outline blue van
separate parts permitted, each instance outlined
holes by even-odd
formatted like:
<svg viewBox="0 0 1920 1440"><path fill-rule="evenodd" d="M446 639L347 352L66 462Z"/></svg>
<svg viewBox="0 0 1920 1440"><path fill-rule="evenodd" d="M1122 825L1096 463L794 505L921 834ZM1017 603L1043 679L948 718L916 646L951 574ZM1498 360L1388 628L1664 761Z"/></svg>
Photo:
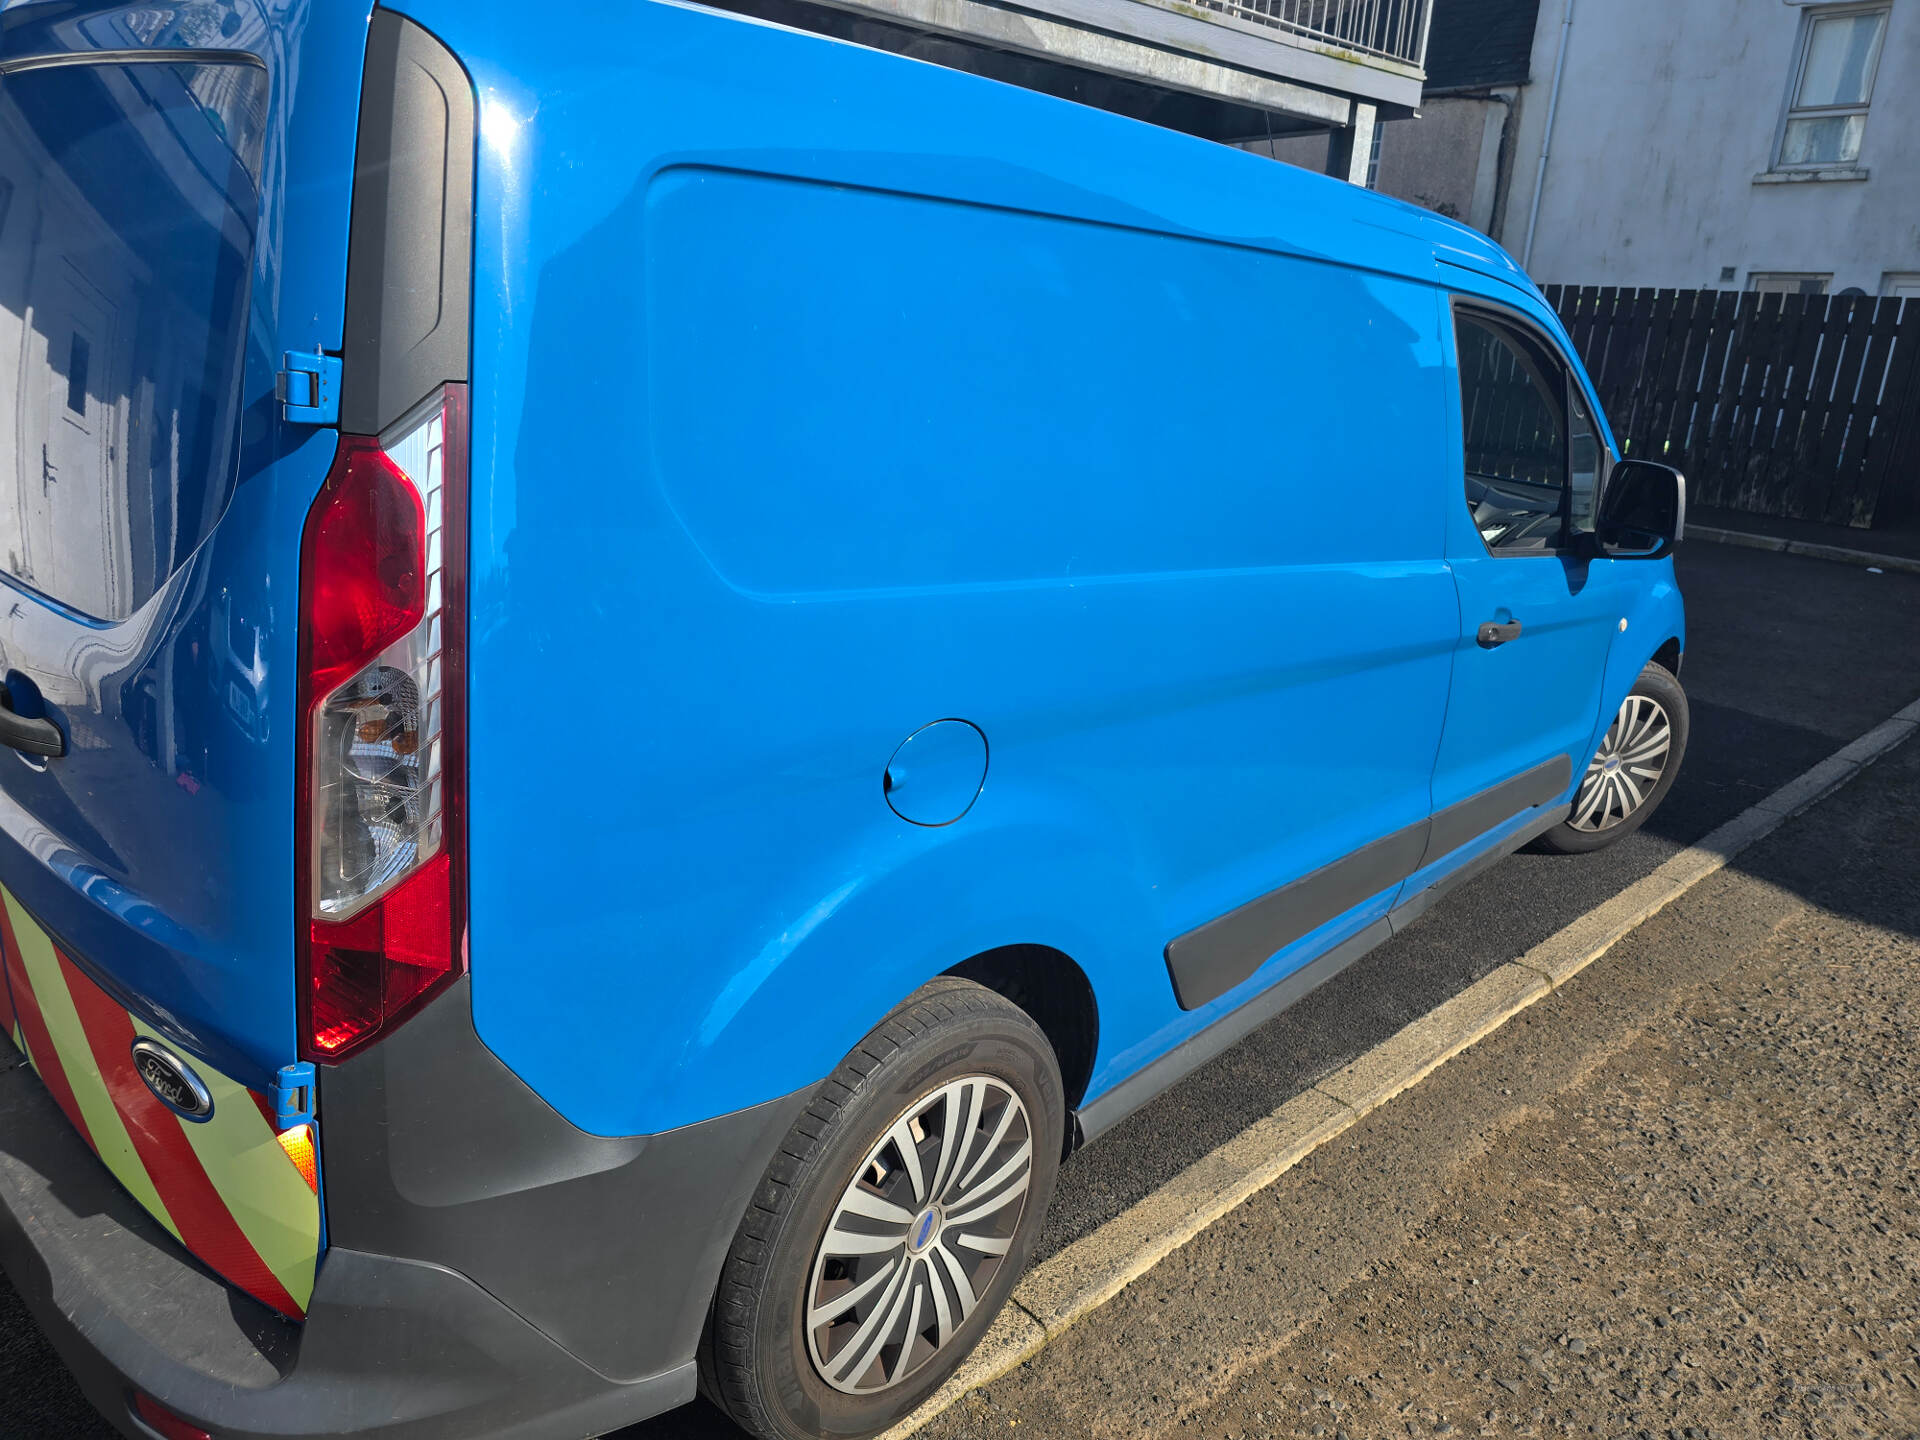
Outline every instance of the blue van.
<svg viewBox="0 0 1920 1440"><path fill-rule="evenodd" d="M706 1396L767 1440L871 1435L927 1397L984 1330L1021 1273L1064 1157L1415 917L1449 886L1523 844L1590 851L1630 833L1662 801L1686 748L1678 475L1620 455L1564 330L1505 254L1466 228L1340 183L1058 99L691 4L590 0L550 23L500 0L414 0L401 10L240 0L29 0L0 7L0 1002L0 1027L24 1056L0 1074L0 1260L100 1411L135 1437L579 1437Z"/></svg>

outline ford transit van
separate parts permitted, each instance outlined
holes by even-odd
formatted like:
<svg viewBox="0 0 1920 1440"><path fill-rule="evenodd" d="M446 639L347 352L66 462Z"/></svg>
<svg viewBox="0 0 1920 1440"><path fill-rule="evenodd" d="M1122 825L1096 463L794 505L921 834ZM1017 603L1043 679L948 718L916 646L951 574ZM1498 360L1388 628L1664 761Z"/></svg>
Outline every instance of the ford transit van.
<svg viewBox="0 0 1920 1440"><path fill-rule="evenodd" d="M1587 852L1627 835L1662 801L1686 749L1678 475L1621 454L1566 334L1531 282L1484 237L1428 213L1266 159L977 77L688 4L410 0L404 7L28 0L0 12L0 1032L0 1261L103 1415L134 1437L515 1437L596 1435L705 1395L766 1440L872 1435L930 1395L988 1326L1020 1273L1070 1153L1414 918L1451 884L1523 844Z"/></svg>

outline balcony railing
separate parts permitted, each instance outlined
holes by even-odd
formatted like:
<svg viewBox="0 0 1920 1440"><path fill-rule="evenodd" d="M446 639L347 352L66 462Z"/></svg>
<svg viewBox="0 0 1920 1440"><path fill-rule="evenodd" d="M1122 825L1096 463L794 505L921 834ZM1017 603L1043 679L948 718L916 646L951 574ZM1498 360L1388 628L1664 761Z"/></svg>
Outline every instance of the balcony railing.
<svg viewBox="0 0 1920 1440"><path fill-rule="evenodd" d="M1263 25L1341 49L1417 67L1424 64L1431 0L1188 0L1192 4L1248 22Z"/></svg>
<svg viewBox="0 0 1920 1440"><path fill-rule="evenodd" d="M1224 141L1354 127L1362 105L1388 119L1412 114L1421 103L1428 29L1434 0L708 0L727 8L946 63ZM965 47L953 51L909 45L913 32L930 33ZM822 12L840 12L885 22L883 27L820 20Z"/></svg>

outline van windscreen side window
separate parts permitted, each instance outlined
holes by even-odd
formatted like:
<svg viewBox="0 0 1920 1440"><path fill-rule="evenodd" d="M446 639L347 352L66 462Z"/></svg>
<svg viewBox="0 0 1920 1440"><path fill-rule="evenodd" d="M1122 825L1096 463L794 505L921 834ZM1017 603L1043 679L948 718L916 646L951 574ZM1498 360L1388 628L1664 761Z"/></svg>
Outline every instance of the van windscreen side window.
<svg viewBox="0 0 1920 1440"><path fill-rule="evenodd" d="M1598 428L1577 385L1568 375L1566 387L1569 403L1570 435L1570 473L1571 491L1568 518L1572 531L1591 533L1594 528L1603 448Z"/></svg>
<svg viewBox="0 0 1920 1440"><path fill-rule="evenodd" d="M1483 541L1494 553L1540 553L1554 550L1563 540L1569 516L1569 471L1565 373L1559 362L1524 332L1479 314L1461 312L1455 317L1461 390L1466 498Z"/></svg>
<svg viewBox="0 0 1920 1440"><path fill-rule="evenodd" d="M150 598L214 527L236 484L240 391L267 91L267 74L254 64L72 63L0 76L0 568L63 605L97 619L122 620Z"/></svg>

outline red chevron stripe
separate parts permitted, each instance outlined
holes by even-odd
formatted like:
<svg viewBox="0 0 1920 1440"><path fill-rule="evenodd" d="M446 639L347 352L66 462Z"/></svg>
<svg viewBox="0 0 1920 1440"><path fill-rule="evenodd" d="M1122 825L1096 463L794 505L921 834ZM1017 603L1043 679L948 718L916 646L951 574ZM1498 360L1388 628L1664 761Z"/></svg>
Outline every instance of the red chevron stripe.
<svg viewBox="0 0 1920 1440"><path fill-rule="evenodd" d="M29 982L9 913L0 901L0 952L4 955L10 989L18 1020L36 1069L50 1093L91 1148L94 1144L41 1013L36 996Z"/></svg>
<svg viewBox="0 0 1920 1440"><path fill-rule="evenodd" d="M248 1089L247 1093L270 1130L278 1131L277 1117L269 1098L260 1092Z"/></svg>
<svg viewBox="0 0 1920 1440"><path fill-rule="evenodd" d="M16 1019L15 1012L11 1002L11 983L5 964L0 962L0 1038L11 1044Z"/></svg>
<svg viewBox="0 0 1920 1440"><path fill-rule="evenodd" d="M183 1131L184 1122L154 1096L135 1069L130 1050L136 1035L129 1014L72 964L63 953L56 952L100 1074L146 1170L187 1247L212 1269L268 1306L296 1319L305 1313L257 1253L226 1206Z"/></svg>

